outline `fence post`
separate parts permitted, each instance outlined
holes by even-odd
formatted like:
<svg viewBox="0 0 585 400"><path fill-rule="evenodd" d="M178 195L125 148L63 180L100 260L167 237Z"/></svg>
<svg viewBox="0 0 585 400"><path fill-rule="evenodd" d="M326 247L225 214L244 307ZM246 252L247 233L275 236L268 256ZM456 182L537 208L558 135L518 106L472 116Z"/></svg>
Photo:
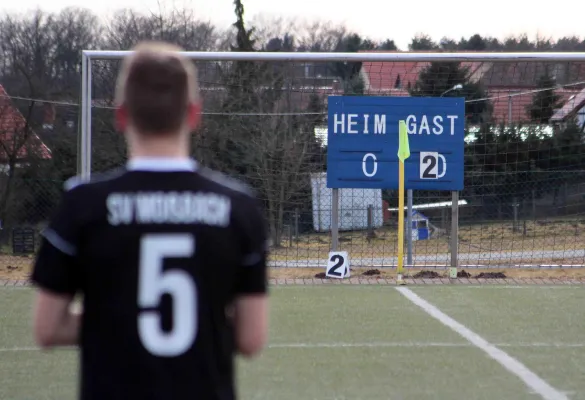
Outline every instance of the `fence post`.
<svg viewBox="0 0 585 400"><path fill-rule="evenodd" d="M513 122L512 105L512 97L510 94L508 97L508 124L511 126Z"/></svg>
<svg viewBox="0 0 585 400"><path fill-rule="evenodd" d="M567 215L567 206L569 203L569 185L566 181L564 184L563 182L563 215Z"/></svg>
<svg viewBox="0 0 585 400"><path fill-rule="evenodd" d="M373 206L368 204L367 209L367 238L370 239L374 237L373 230Z"/></svg>
<svg viewBox="0 0 585 400"><path fill-rule="evenodd" d="M536 220L536 190L534 189L532 189L532 216L533 220Z"/></svg>
<svg viewBox="0 0 585 400"><path fill-rule="evenodd" d="M452 212L451 229L450 258L451 256L450 264L451 268L458 268L458 228L459 214L458 210L459 192L454 190L452 193Z"/></svg>
<svg viewBox="0 0 585 400"><path fill-rule="evenodd" d="M294 234L295 240L299 241L299 213L298 208L295 208L294 213Z"/></svg>
<svg viewBox="0 0 585 400"><path fill-rule="evenodd" d="M413 265L412 237L412 218L413 196L413 190L408 188L407 193L407 251L407 265L411 266Z"/></svg>
<svg viewBox="0 0 585 400"><path fill-rule="evenodd" d="M513 232L515 233L519 231L518 224L518 211L519 203L518 203L516 198L513 198Z"/></svg>
<svg viewBox="0 0 585 400"><path fill-rule="evenodd" d="M333 187L332 192L332 197L331 220L331 251L338 251L339 223L339 189Z"/></svg>

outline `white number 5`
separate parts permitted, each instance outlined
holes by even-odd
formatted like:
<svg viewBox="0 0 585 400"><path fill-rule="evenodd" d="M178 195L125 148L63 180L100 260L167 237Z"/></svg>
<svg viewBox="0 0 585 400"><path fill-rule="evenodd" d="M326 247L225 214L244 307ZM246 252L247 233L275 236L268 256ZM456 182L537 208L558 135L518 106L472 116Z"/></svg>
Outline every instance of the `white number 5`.
<svg viewBox="0 0 585 400"><path fill-rule="evenodd" d="M146 310L141 312L138 318L138 330L139 336L145 348L154 355L168 357L178 356L188 350L192 345L196 337L198 328L197 313L197 290L194 280L186 271L174 270L163 271L163 259L169 257L179 258L183 257L188 258L193 256L195 249L195 240L191 234L149 234L142 238L140 246L138 300L139 308L153 308L159 305L160 300L163 294L167 294L173 297L173 328L168 333L162 330L160 312L153 310Z"/></svg>

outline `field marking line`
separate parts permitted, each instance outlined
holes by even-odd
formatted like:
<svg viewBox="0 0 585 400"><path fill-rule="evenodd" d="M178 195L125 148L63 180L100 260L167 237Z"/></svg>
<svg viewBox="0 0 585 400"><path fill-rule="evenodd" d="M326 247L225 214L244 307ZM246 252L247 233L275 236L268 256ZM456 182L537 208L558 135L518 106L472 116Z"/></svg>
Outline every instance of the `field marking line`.
<svg viewBox="0 0 585 400"><path fill-rule="evenodd" d="M427 347L470 347L470 345L466 343L434 342L366 342L362 343L340 342L333 342L331 343L275 343L267 345L267 348L271 349L290 348L305 348L309 349L324 348L372 348L395 347L414 347L418 348Z"/></svg>
<svg viewBox="0 0 585 400"><path fill-rule="evenodd" d="M441 311L435 306L422 298L406 287L396 287L395 289L413 303L419 307L428 314L461 336L480 349L510 372L519 378L530 388L544 399L549 400L569 400L566 395L553 387L533 372L520 362L463 325Z"/></svg>
<svg viewBox="0 0 585 400"><path fill-rule="evenodd" d="M0 352L11 352L28 351L32 351L41 350L37 347L15 347L11 348L0 348Z"/></svg>
<svg viewBox="0 0 585 400"><path fill-rule="evenodd" d="M574 284L566 284L560 285L543 284L545 285L537 284L513 285L498 285L490 284L478 285L468 284L448 285L434 284L436 285L426 284L421 285L416 285L417 289L420 288L424 290L439 287L447 287L461 289L487 289L485 290L494 289L535 289L542 290L540 289L561 290L581 290L585 289L584 285Z"/></svg>
<svg viewBox="0 0 585 400"><path fill-rule="evenodd" d="M77 350L77 348L75 347L68 347L70 346L62 347L58 347L50 349L44 350L39 347L29 346L24 346L22 347L15 347L9 348L11 347L0 348L0 353L3 352L31 352L36 351L43 352L41 351L49 352L62 351L66 351Z"/></svg>
<svg viewBox="0 0 585 400"><path fill-rule="evenodd" d="M307 343L299 342L297 343L273 343L266 346L267 349L304 349L337 348L421 348L442 347L447 348L451 347L468 348L475 348L474 344L467 342L456 343L452 342L352 342L335 342ZM585 348L585 343L557 343L535 342L533 343L495 343L494 346L499 347L512 347L529 348L533 347L548 348ZM32 346L25 346L23 347L10 347L0 348L0 352L14 352L37 351L42 351L40 348ZM59 351L78 350L75 347L54 348L50 351Z"/></svg>
<svg viewBox="0 0 585 400"><path fill-rule="evenodd" d="M272 348L276 349L281 348L386 348L398 347L411 348L440 347L475 347L475 345L467 342L463 343L443 342L364 342L360 343L342 342L333 342L331 343L275 343L267 345L267 348ZM585 343L556 343L534 342L532 343L497 343L493 346L500 347L512 347L529 348L533 347L548 348L585 348Z"/></svg>

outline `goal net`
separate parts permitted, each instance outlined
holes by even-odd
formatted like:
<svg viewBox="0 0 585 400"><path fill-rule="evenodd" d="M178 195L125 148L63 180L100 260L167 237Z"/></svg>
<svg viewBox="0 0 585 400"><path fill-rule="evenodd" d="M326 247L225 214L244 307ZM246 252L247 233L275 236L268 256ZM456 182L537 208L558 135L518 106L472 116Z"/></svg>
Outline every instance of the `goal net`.
<svg viewBox="0 0 585 400"><path fill-rule="evenodd" d="M373 52L347 55L318 53L189 53L197 66L204 107L202 127L193 134L193 156L201 163L252 185L264 203L271 236L271 264L279 266L322 266L331 248L332 190L326 186L328 125L327 106L328 96L461 97L465 99L465 153L464 188L459 194L458 264L462 265L511 266L518 265L585 264L585 141L585 57L538 53L527 59L501 53L487 54L377 53ZM348 251L354 266L396 265L397 191L388 189L339 189L339 249ZM84 94L82 112L81 171L85 174L103 171L122 165L126 159L124 139L114 128L113 107L114 84L122 52L86 52L84 56ZM412 260L416 265L444 266L449 264L451 193L414 190L412 200ZM412 124L408 130L425 129Z"/></svg>

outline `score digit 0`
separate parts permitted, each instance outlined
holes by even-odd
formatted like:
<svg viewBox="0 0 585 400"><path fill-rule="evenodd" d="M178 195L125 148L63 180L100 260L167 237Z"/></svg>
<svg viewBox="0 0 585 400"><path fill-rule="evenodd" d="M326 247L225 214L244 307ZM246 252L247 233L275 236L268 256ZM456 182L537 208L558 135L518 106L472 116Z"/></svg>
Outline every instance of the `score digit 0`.
<svg viewBox="0 0 585 400"><path fill-rule="evenodd" d="M368 153L364 155L362 162L362 170L365 176L368 177L373 177L377 172L377 160L376 156L372 153ZM370 156L373 160L373 164L374 164L373 170L372 172L368 172L366 168L366 162Z"/></svg>

